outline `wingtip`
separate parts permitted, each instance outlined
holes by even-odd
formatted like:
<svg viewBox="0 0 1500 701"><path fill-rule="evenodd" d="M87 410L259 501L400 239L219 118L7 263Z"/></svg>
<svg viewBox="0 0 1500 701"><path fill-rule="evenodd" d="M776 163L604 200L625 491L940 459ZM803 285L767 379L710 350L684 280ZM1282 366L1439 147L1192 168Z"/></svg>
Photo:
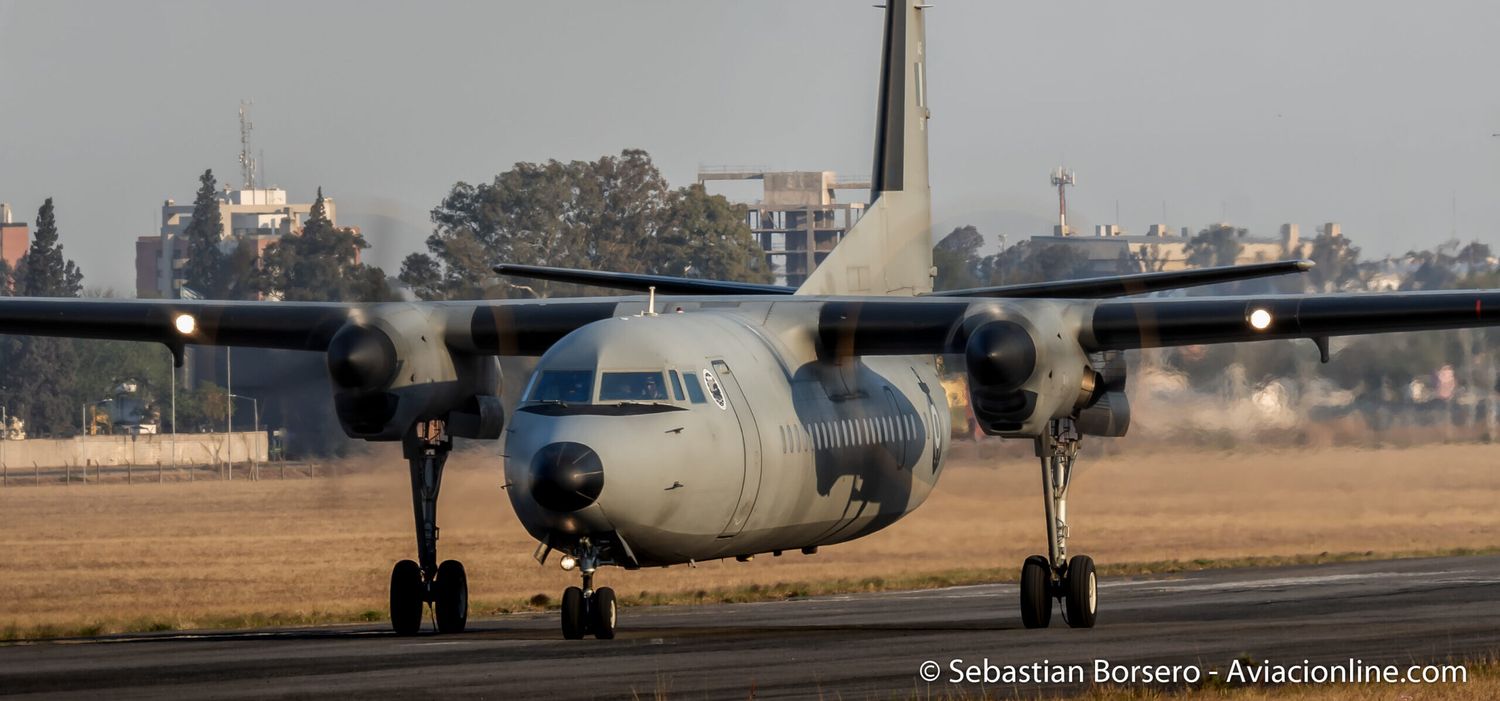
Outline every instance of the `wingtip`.
<svg viewBox="0 0 1500 701"><path fill-rule="evenodd" d="M1301 259L1296 261L1296 268L1300 271L1307 271L1316 267L1316 263L1309 259Z"/></svg>

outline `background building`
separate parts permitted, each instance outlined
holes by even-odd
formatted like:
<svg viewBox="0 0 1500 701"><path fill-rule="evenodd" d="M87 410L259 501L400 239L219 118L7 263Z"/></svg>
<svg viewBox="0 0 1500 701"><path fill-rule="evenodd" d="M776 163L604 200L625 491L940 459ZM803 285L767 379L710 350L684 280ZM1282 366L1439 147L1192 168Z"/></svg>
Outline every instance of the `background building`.
<svg viewBox="0 0 1500 701"><path fill-rule="evenodd" d="M1117 224L1095 225L1093 236L1066 235L1034 236L1030 239L1032 246L1064 245L1078 250L1088 257L1090 271L1104 276L1120 273L1119 263L1123 256L1133 256L1141 260L1149 270L1173 271L1187 268L1187 245L1195 234L1185 227L1175 232L1166 224L1152 224L1145 235L1133 235ZM1296 224L1283 224L1279 237L1258 237L1247 235L1237 238L1240 248L1235 264L1243 264L1303 258L1310 252L1311 243L1300 238L1300 227ZM1336 222L1324 225L1338 236L1339 226ZM1228 227L1226 222L1215 226Z"/></svg>
<svg viewBox="0 0 1500 701"><path fill-rule="evenodd" d="M312 203L288 203L286 190L278 188L255 188L251 189L226 189L219 197L222 224L221 247L226 253L233 251L242 241L251 241L258 257L281 236L299 231L311 211ZM142 298L177 298L184 282L180 275L187 256L187 246L178 239L191 221L193 204L180 205L169 199L162 205L161 228L157 235L139 237L136 243L136 294ZM324 202L328 218L337 226L336 208L333 198L325 197Z"/></svg>
<svg viewBox="0 0 1500 701"><path fill-rule="evenodd" d="M762 168L728 166L699 169L698 183L707 187L707 181L761 181L763 190L760 200L748 203L747 222L757 241L766 252L766 260L777 285L799 286L826 257L863 212L866 205L862 202L837 202L837 190L858 190L869 192L869 177L842 180L832 171L797 171L775 172Z"/></svg>
<svg viewBox="0 0 1500 701"><path fill-rule="evenodd" d="M22 222L12 222L12 209L8 203L0 203L0 259L13 270L29 249L30 239L28 224Z"/></svg>

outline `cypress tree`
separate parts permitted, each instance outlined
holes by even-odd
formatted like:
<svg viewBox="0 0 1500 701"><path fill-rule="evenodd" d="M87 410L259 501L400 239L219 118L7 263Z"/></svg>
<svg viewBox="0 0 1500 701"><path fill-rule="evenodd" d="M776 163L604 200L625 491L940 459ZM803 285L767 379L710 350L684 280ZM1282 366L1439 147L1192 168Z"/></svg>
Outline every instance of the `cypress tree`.
<svg viewBox="0 0 1500 701"><path fill-rule="evenodd" d="M183 270L185 285L206 298L222 298L227 286L224 278L225 256L221 251L222 221L217 194L215 178L210 168L200 176L200 186L195 196L193 213L187 226L179 238L186 241L188 255Z"/></svg>
<svg viewBox="0 0 1500 701"><path fill-rule="evenodd" d="M74 381L78 363L75 343L72 339L37 337L12 337L7 339L8 358L0 378L5 390L5 403L9 412L28 422L28 432L37 435L71 434L77 425L78 417ZM74 262L64 257L55 220L53 200L49 197L38 211L32 244L17 266L15 287L17 295L39 297L78 297L82 288L82 274Z"/></svg>

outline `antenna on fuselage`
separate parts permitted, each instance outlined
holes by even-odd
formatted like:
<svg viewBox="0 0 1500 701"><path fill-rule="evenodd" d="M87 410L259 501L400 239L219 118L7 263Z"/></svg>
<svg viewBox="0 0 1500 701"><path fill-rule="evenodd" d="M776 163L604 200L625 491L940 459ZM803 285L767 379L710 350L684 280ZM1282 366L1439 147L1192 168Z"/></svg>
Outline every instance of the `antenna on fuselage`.
<svg viewBox="0 0 1500 701"><path fill-rule="evenodd" d="M648 305L645 316L657 316L657 312L655 310L655 294L656 286L648 286Z"/></svg>

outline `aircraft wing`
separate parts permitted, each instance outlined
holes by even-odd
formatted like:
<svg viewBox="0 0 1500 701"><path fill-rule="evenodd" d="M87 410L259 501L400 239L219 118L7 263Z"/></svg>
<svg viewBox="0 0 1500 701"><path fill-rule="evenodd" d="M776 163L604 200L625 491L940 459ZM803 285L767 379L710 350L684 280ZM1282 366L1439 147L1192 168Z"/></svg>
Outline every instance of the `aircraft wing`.
<svg viewBox="0 0 1500 701"><path fill-rule="evenodd" d="M1265 263L1142 273L1135 274L941 291L932 292L929 296L942 297L1042 298L1065 299L1103 298L1135 295L1164 290L1195 287L1263 277L1305 272L1313 268L1315 264L1310 260L1288 260Z"/></svg>
<svg viewBox="0 0 1500 701"><path fill-rule="evenodd" d="M325 350L330 338L347 320L355 305L328 303L268 303L179 300L139 300L0 297L0 333L159 342L173 344L229 345L298 350Z"/></svg>
<svg viewBox="0 0 1500 701"><path fill-rule="evenodd" d="M372 304L292 302L257 302L0 297L0 333L163 343L176 350L185 345L218 345L326 352L334 336L347 325L366 323L378 317L421 316L425 327L459 352L538 356L560 337L590 322L609 317L615 308L614 300L499 300L419 303L403 302Z"/></svg>
<svg viewBox="0 0 1500 701"><path fill-rule="evenodd" d="M933 297L1086 299L1135 295L1164 290L1194 287L1308 271L1315 266L1311 260L1288 260L1275 262L1172 271L1163 271L1080 279L937 291L923 295ZM498 264L492 269L502 275L644 292L653 287L661 294L718 295L792 295L797 288L773 285L685 278L659 275L627 273L513 264Z"/></svg>
<svg viewBox="0 0 1500 701"><path fill-rule="evenodd" d="M492 268L496 273L507 276L645 292L654 287L659 294L722 295L746 295L755 294L778 295L792 295L796 288L765 284L686 278L660 275L614 272L515 264L498 264Z"/></svg>
<svg viewBox="0 0 1500 701"><path fill-rule="evenodd" d="M1365 293L1113 301L1098 304L1079 337L1085 348L1092 350L1124 349L1298 338L1325 338L1331 336L1448 329L1500 325L1500 290L1476 290L1391 293Z"/></svg>
<svg viewBox="0 0 1500 701"><path fill-rule="evenodd" d="M1075 336L1085 352L1298 338L1322 339L1332 336L1447 329L1500 325L1500 290L1247 296L1126 300L1037 300L1022 308L1019 302L924 297L912 299L831 299L822 303L817 328L823 347L838 356L963 353L973 331L990 320L1024 317L1060 336Z"/></svg>

